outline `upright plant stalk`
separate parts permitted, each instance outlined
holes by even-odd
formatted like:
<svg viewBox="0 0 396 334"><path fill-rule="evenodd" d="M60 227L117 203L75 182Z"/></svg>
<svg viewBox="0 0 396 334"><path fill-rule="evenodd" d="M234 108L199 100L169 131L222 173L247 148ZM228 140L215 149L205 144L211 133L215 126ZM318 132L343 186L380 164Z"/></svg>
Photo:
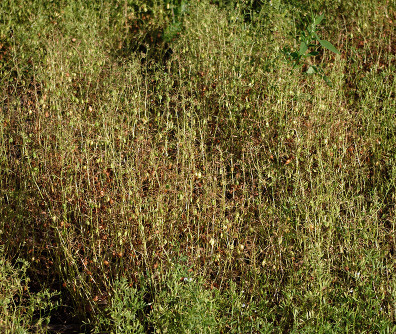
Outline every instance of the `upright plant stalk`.
<svg viewBox="0 0 396 334"><path fill-rule="evenodd" d="M281 51L285 58L288 63L292 65L293 69L297 67L301 67L303 61L309 57L315 56L319 54L318 49L322 47L336 54L340 54L340 52L329 42L320 38L317 33L317 26L321 23L324 18L324 14L317 17L312 17L312 23L307 27L306 31L301 31L300 36L300 43L299 50L292 52L289 47L284 47ZM329 78L325 75L323 70L320 66L316 65L310 65L305 73L310 74L318 74L326 82L328 86L332 87L332 83ZM316 43L319 42L319 45Z"/></svg>

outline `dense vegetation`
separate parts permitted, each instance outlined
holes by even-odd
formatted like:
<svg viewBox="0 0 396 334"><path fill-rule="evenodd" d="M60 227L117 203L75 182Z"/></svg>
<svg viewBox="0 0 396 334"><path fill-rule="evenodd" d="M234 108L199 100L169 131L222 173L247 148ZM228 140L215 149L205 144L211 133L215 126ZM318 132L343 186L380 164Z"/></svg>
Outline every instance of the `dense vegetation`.
<svg viewBox="0 0 396 334"><path fill-rule="evenodd" d="M6 333L46 332L65 333L76 325L79 331L98 333L385 333L396 332L395 188L396 176L396 31L396 2L392 0L293 1L289 0L177 1L110 0L43 1L1 0L0 11L0 331ZM299 52L303 33L322 12L325 18L317 27L318 36L330 42L341 52L339 56L322 47L318 41L309 47L316 53L305 59ZM321 69L318 75L308 75L313 69Z"/></svg>

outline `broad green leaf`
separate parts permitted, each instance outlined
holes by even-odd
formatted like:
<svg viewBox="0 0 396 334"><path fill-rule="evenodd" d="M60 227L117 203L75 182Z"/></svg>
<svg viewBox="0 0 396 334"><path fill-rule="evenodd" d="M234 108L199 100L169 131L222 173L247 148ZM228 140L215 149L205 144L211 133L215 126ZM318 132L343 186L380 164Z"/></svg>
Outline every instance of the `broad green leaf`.
<svg viewBox="0 0 396 334"><path fill-rule="evenodd" d="M320 43L322 47L323 47L337 54L341 54L340 53L330 42L323 40L319 40Z"/></svg>
<svg viewBox="0 0 396 334"><path fill-rule="evenodd" d="M299 53L300 55L304 55L308 49L308 47L306 43L305 42L301 42L300 47Z"/></svg>
<svg viewBox="0 0 396 334"><path fill-rule="evenodd" d="M316 25L320 24L324 17L324 14L321 15L315 18L314 23L314 25Z"/></svg>
<svg viewBox="0 0 396 334"><path fill-rule="evenodd" d="M318 73L318 72L315 66L310 66L307 71L308 74L313 74Z"/></svg>

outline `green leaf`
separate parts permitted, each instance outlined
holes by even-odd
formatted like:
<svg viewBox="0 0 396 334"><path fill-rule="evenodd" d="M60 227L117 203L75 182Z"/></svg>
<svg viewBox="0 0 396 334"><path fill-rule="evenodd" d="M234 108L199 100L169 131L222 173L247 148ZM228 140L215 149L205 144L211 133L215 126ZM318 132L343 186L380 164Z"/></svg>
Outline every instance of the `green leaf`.
<svg viewBox="0 0 396 334"><path fill-rule="evenodd" d="M320 43L322 47L323 47L337 54L341 54L340 53L330 42L323 40L319 40Z"/></svg>
<svg viewBox="0 0 396 334"><path fill-rule="evenodd" d="M301 42L300 47L299 53L300 55L304 55L308 49L308 47L306 43L305 42Z"/></svg>
<svg viewBox="0 0 396 334"><path fill-rule="evenodd" d="M318 73L318 72L315 66L310 66L307 71L308 74L313 74Z"/></svg>
<svg viewBox="0 0 396 334"><path fill-rule="evenodd" d="M290 48L286 47L285 47L280 51L286 56L290 56L291 51Z"/></svg>
<svg viewBox="0 0 396 334"><path fill-rule="evenodd" d="M315 18L314 23L314 25L316 25L320 24L324 17L324 14L320 15L320 16Z"/></svg>
<svg viewBox="0 0 396 334"><path fill-rule="evenodd" d="M333 83L331 81L328 77L324 75L323 78L326 83L329 87L333 87Z"/></svg>
<svg viewBox="0 0 396 334"><path fill-rule="evenodd" d="M300 57L299 53L295 52L293 52L289 55L291 56L294 61L295 59L295 61L300 59Z"/></svg>

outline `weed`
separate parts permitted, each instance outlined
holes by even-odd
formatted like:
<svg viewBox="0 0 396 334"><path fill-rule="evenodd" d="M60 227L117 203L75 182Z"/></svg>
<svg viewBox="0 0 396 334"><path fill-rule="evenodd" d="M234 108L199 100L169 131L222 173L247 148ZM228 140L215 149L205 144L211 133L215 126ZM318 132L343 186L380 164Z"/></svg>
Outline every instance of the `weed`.
<svg viewBox="0 0 396 334"><path fill-rule="evenodd" d="M28 262L19 259L13 266L4 256L4 249L0 248L0 318L0 328L3 333L27 333L33 331L37 333L44 333L49 322L51 312L57 308L57 303L50 300L58 294L44 290L34 294L29 291L29 279L27 276Z"/></svg>
<svg viewBox="0 0 396 334"><path fill-rule="evenodd" d="M312 23L307 27L307 31L302 31L300 34L300 46L298 51L293 52L287 47L282 48L282 53L285 57L287 61L293 65L293 69L297 67L302 65L301 61L306 59L310 57L319 55L318 45L314 44L315 42L319 42L320 46L327 49L336 54L340 54L340 52L329 42L325 40L321 40L316 31L318 26L324 18L324 14L312 18ZM306 71L307 74L319 74L331 88L332 84L329 79L324 73L323 69L316 65L311 64ZM315 51L309 51L310 48L315 48Z"/></svg>
<svg viewBox="0 0 396 334"><path fill-rule="evenodd" d="M395 251L395 86L395 1L318 1L313 4L299 1L148 1L132 0L49 2L7 0L0 2L0 241L7 259L19 258L29 263L19 276L11 273L13 266L4 264L3 276L14 282L6 292L9 303L3 307L4 323L19 324L24 328L48 322L49 312L38 313L41 306L50 311L50 295L32 291L61 291L65 306L80 323L86 322L93 331L188 332L393 332L395 317L394 255ZM290 65L281 60L282 48L292 65L305 70L290 74ZM24 292L20 277L31 284L31 292ZM306 71L318 74L333 84L307 75ZM34 303L33 312L20 308ZM16 296L26 297L21 305Z"/></svg>

